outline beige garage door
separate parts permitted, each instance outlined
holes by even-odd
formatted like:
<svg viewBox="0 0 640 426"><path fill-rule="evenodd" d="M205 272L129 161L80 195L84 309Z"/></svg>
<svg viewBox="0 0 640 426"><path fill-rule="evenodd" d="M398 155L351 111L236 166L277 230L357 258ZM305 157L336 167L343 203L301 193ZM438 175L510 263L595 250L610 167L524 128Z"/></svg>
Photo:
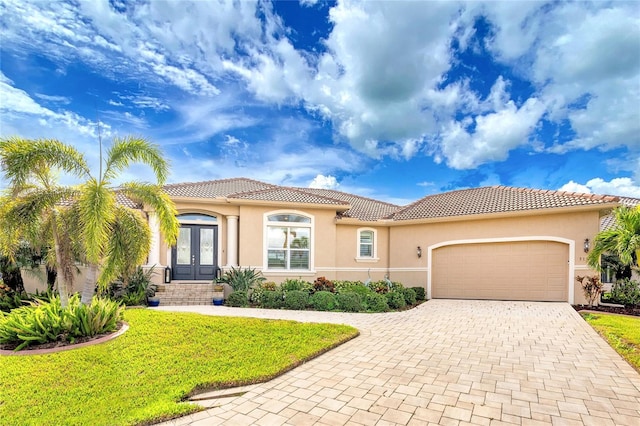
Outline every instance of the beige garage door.
<svg viewBox="0 0 640 426"><path fill-rule="evenodd" d="M543 241L470 244L446 246L434 250L432 261L432 298L487 299L508 300L567 301L568 261L568 245L560 243Z"/></svg>

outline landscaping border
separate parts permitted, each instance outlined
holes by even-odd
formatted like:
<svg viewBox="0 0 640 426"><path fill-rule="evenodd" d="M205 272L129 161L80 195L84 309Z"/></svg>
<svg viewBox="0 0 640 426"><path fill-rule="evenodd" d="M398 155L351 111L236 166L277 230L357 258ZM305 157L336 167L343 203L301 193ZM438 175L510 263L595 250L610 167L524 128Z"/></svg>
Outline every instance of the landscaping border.
<svg viewBox="0 0 640 426"><path fill-rule="evenodd" d="M56 347L55 348L26 350L17 351L13 350L0 350L0 356L20 356L37 355L48 354L70 350L104 343L118 337L126 332L130 328L127 322L123 322L119 330L99 338L85 342Z"/></svg>

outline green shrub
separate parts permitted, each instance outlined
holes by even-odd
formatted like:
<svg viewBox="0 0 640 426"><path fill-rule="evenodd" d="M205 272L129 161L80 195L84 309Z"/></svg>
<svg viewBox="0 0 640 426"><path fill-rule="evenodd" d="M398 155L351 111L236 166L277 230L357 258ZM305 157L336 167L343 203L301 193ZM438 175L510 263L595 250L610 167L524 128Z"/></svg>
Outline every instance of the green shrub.
<svg viewBox="0 0 640 426"><path fill-rule="evenodd" d="M308 293L312 292L313 286L310 282L305 281L301 279L286 279L280 286L281 290L286 293L292 291L305 291Z"/></svg>
<svg viewBox="0 0 640 426"><path fill-rule="evenodd" d="M348 292L346 293L340 293L335 296L337 306L339 310L346 312L358 312L363 311L362 299L360 295L354 292Z"/></svg>
<svg viewBox="0 0 640 426"><path fill-rule="evenodd" d="M384 294L388 293L390 290L389 284L385 281L383 280L379 280L381 281L375 281L370 283L369 286L373 291L377 293Z"/></svg>
<svg viewBox="0 0 640 426"><path fill-rule="evenodd" d="M366 305L368 310L372 312L385 312L389 310L389 306L387 301L387 297L385 295L372 292L367 294L365 300Z"/></svg>
<svg viewBox="0 0 640 426"><path fill-rule="evenodd" d="M265 281L255 285L250 289L249 294L250 302L255 304L260 305L262 298L263 293L266 291L275 291L279 288L276 283L271 281Z"/></svg>
<svg viewBox="0 0 640 426"><path fill-rule="evenodd" d="M152 277L155 273L153 267L145 271L142 267L138 266L128 279L128 283L125 284L125 280L121 277L111 283L106 291L106 296L113 300L121 302L127 306L132 306L147 305L147 297L153 297L157 289L157 285L151 282Z"/></svg>
<svg viewBox="0 0 640 426"><path fill-rule="evenodd" d="M611 298L614 303L619 303L630 307L640 305L640 283L636 281L628 279L619 279L613 285L611 291Z"/></svg>
<svg viewBox="0 0 640 426"><path fill-rule="evenodd" d="M366 286L362 283L358 281L352 282L354 281L337 281L339 282L334 282L336 293L355 293L359 295L364 299L365 296L373 292L370 288Z"/></svg>
<svg viewBox="0 0 640 426"><path fill-rule="evenodd" d="M264 290L262 293L259 304L260 307L268 309L280 309L283 305L283 292L276 290Z"/></svg>
<svg viewBox="0 0 640 426"><path fill-rule="evenodd" d="M315 309L321 311L330 311L336 309L336 304L335 295L328 291L319 291L311 296L310 301L311 306Z"/></svg>
<svg viewBox="0 0 640 426"><path fill-rule="evenodd" d="M303 310L307 308L309 304L309 295L308 291L300 290L291 290L284 293L284 304L285 308L293 310Z"/></svg>
<svg viewBox="0 0 640 426"><path fill-rule="evenodd" d="M265 281L266 279L261 272L251 268L246 268L244 269L240 267L236 268L232 266L230 270L225 272L222 277L216 280L219 283L225 283L230 285L234 291L249 291L249 289Z"/></svg>
<svg viewBox="0 0 640 426"><path fill-rule="evenodd" d="M416 294L416 300L418 301L422 301L426 300L426 296L425 289L424 287L412 287Z"/></svg>
<svg viewBox="0 0 640 426"><path fill-rule="evenodd" d="M225 304L232 307L246 307L249 305L248 300L248 296L246 291L235 291L228 296L227 300L226 298Z"/></svg>
<svg viewBox="0 0 640 426"><path fill-rule="evenodd" d="M404 293L400 291L394 291L386 293L388 306L392 309L401 309L406 307L406 303Z"/></svg>
<svg viewBox="0 0 640 426"><path fill-rule="evenodd" d="M85 305L80 302L80 297L77 293L69 299L69 304L68 308L62 308L58 297L52 298L50 302L35 301L26 306L15 309L8 314L0 312L0 344L17 345L15 350L19 350L31 344L64 341L74 342L77 337L92 336L113 331L117 328L117 324L122 318L122 306L117 302L107 299L94 298L90 305Z"/></svg>
<svg viewBox="0 0 640 426"><path fill-rule="evenodd" d="M413 289L409 288L402 288L402 289L398 291L402 291L405 301L407 305L414 305L416 302L416 293Z"/></svg>
<svg viewBox="0 0 640 426"><path fill-rule="evenodd" d="M333 293L335 292L335 287L332 281L329 280L324 277L319 277L314 281L313 286L315 292L326 291Z"/></svg>

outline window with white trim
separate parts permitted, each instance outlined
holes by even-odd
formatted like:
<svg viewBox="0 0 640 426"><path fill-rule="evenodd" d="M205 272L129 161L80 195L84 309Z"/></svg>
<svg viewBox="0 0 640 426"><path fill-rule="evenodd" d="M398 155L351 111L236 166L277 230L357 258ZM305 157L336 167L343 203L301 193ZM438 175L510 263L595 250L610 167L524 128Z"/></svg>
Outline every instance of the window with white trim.
<svg viewBox="0 0 640 426"><path fill-rule="evenodd" d="M362 228L357 230L357 249L356 260L377 260L376 256L377 254L376 249L377 239L376 230L369 228Z"/></svg>
<svg viewBox="0 0 640 426"><path fill-rule="evenodd" d="M266 219L266 248L267 254L266 265L268 270L310 270L311 266L310 261L310 254L312 227L312 221L311 217L299 214L291 213L280 213L268 215Z"/></svg>

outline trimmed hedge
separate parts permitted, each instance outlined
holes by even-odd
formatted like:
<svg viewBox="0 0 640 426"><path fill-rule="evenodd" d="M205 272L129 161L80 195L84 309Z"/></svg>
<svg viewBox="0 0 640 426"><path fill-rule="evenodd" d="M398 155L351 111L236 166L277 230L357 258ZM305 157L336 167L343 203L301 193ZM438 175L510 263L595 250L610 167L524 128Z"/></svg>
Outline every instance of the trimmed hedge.
<svg viewBox="0 0 640 426"><path fill-rule="evenodd" d="M338 309L346 312L359 312L364 310L363 308L362 299L358 293L352 292L345 293L340 293L335 296Z"/></svg>
<svg viewBox="0 0 640 426"><path fill-rule="evenodd" d="M424 287L412 287L416 294L416 301L422 301L426 300L426 296L425 289Z"/></svg>
<svg viewBox="0 0 640 426"><path fill-rule="evenodd" d="M390 308L395 309L401 309L406 307L406 303L403 291L394 291L392 292L386 293L387 301Z"/></svg>
<svg viewBox="0 0 640 426"><path fill-rule="evenodd" d="M231 293L227 299L225 304L232 307L246 307L249 305L248 296L246 291L236 291Z"/></svg>
<svg viewBox="0 0 640 426"><path fill-rule="evenodd" d="M405 301L407 305L414 305L416 302L416 293L413 289L409 288L403 288L401 290L403 294Z"/></svg>
<svg viewBox="0 0 640 426"><path fill-rule="evenodd" d="M284 295L284 306L286 309L297 310L302 310L306 309L309 304L309 292L302 290L289 290Z"/></svg>
<svg viewBox="0 0 640 426"><path fill-rule="evenodd" d="M336 309L336 302L335 295L328 291L318 291L311 296L310 301L311 306L315 309L321 311L330 311Z"/></svg>
<svg viewBox="0 0 640 426"><path fill-rule="evenodd" d="M389 311L389 307L386 296L382 294L375 293L371 293L366 296L365 301L366 306L368 311L373 312L384 312Z"/></svg>
<svg viewBox="0 0 640 426"><path fill-rule="evenodd" d="M281 291L275 290L265 290L262 294L260 299L259 306L263 308L272 309L280 309L283 305L283 295Z"/></svg>

